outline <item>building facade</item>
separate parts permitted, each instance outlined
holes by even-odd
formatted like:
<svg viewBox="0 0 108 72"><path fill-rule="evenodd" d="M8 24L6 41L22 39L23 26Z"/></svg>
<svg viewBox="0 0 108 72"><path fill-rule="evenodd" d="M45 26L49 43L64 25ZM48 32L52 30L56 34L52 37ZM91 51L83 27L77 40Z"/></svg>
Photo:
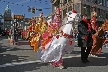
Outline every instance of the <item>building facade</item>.
<svg viewBox="0 0 108 72"><path fill-rule="evenodd" d="M54 11L57 7L61 8L62 14L61 13L62 17L63 18L64 18L66 14L66 12L71 11L69 10L75 9L78 13L82 14L85 13L87 14L89 19L91 19L91 15L93 11L97 12L97 19L98 21L102 21L106 19L108 19L108 0L51 0L52 4L52 12L54 12Z"/></svg>
<svg viewBox="0 0 108 72"><path fill-rule="evenodd" d="M37 22L38 22L39 16L34 16L34 17L36 21ZM43 20L46 21L46 16L43 16Z"/></svg>
<svg viewBox="0 0 108 72"><path fill-rule="evenodd" d="M3 30L4 28L4 21L3 16L0 12L0 29Z"/></svg>
<svg viewBox="0 0 108 72"><path fill-rule="evenodd" d="M11 11L9 7L9 5L7 5L4 12L4 29L6 29L10 28L11 24L12 24L12 20Z"/></svg>

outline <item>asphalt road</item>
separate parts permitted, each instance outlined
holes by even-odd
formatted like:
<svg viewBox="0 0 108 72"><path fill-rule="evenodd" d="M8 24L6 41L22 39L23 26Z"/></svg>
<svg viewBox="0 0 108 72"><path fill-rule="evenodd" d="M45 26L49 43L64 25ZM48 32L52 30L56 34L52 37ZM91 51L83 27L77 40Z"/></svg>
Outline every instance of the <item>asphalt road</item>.
<svg viewBox="0 0 108 72"><path fill-rule="evenodd" d="M18 45L16 46L17 45L11 46L10 47L9 42L5 37L1 37L0 40L0 72L108 72L108 49L104 48L103 49L102 53L97 56L99 57L92 57L90 56L89 58L90 62L85 64L81 63L80 56L80 48L76 47L75 47L74 51L70 54L66 54L63 58L64 58L64 63L65 69L59 69L52 66L46 63L41 63L40 59L39 61L37 55L34 51L33 53L33 51L31 47L30 47L28 42L26 41L20 40Z"/></svg>

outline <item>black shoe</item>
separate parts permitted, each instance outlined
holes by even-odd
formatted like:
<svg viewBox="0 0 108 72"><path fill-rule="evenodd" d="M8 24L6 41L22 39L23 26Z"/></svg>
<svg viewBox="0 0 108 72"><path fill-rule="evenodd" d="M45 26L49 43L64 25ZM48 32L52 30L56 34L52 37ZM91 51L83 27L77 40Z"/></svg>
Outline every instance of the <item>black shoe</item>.
<svg viewBox="0 0 108 72"><path fill-rule="evenodd" d="M86 63L86 61L84 60L82 60L82 63Z"/></svg>
<svg viewBox="0 0 108 72"><path fill-rule="evenodd" d="M89 62L89 60L87 59L84 61Z"/></svg>
<svg viewBox="0 0 108 72"><path fill-rule="evenodd" d="M18 45L18 43L15 43L15 45Z"/></svg>

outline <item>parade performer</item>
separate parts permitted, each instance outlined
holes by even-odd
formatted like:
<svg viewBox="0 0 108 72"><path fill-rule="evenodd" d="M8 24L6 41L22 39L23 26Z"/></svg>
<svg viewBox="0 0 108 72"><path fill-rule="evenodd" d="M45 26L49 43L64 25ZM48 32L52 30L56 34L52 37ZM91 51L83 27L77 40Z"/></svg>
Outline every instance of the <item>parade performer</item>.
<svg viewBox="0 0 108 72"><path fill-rule="evenodd" d="M87 15L85 13L83 16L82 14L82 19L78 25L78 33L79 31L78 36L78 47L81 47L81 59L83 63L90 62L88 60L88 56L92 48L93 41L92 36L93 33L94 35L94 31L92 34L92 28L90 23L87 19Z"/></svg>
<svg viewBox="0 0 108 72"><path fill-rule="evenodd" d="M105 23L105 40L103 44L104 44L107 49L108 47L108 20L106 20Z"/></svg>
<svg viewBox="0 0 108 72"><path fill-rule="evenodd" d="M61 33L54 36L48 36L53 38L52 39L52 40L46 44L44 48L46 49L43 50L41 46L39 50L38 49L38 54L41 60L45 62L51 62L52 64L52 65L56 66L61 69L63 68L63 64L62 55L66 53L66 52L70 52L69 53L73 50L74 46L74 39L71 32L72 32L72 25L74 21L79 21L77 20L76 19L77 13L74 9L73 11L68 11L70 12L66 13L67 15L66 19L67 17L67 22L64 27L64 29L63 29L59 32Z"/></svg>
<svg viewBox="0 0 108 72"><path fill-rule="evenodd" d="M36 23L34 18L32 18L32 20L31 24L29 28L29 34L31 37L32 32L33 34L35 29L34 27Z"/></svg>
<svg viewBox="0 0 108 72"><path fill-rule="evenodd" d="M100 54L102 50L102 47L105 41L105 32L107 28L106 27L106 23L107 25L108 21L105 21L103 25L102 23L102 27L101 25L100 30L97 31L96 34L93 35L93 41L94 39L93 44L91 51L91 55L96 56L96 54Z"/></svg>
<svg viewBox="0 0 108 72"><path fill-rule="evenodd" d="M34 43L35 43L34 39L36 35L35 34L31 34L31 37L29 39L30 45L34 50Z"/></svg>
<svg viewBox="0 0 108 72"><path fill-rule="evenodd" d="M52 38L48 36L59 34L57 33L59 33L59 29L61 25L61 19L60 18L61 14L60 16L61 13L60 8L57 8L57 9L54 16L53 22L50 22L50 24L46 23L49 25L48 28L42 35L41 45L44 50L45 45L52 40Z"/></svg>
<svg viewBox="0 0 108 72"><path fill-rule="evenodd" d="M34 18L32 18L31 23L31 24L28 29L28 35L27 33L28 37L27 35L28 38L26 39L29 39L30 45L32 47L34 47L34 42L33 38L34 38L35 26L36 22Z"/></svg>
<svg viewBox="0 0 108 72"><path fill-rule="evenodd" d="M41 43L40 45L40 41L42 37L42 35L46 30L48 26L48 23L47 22L43 20L43 11L42 13L41 11L40 16L37 23L35 25L35 34L33 38L32 39L33 43L32 41L33 44L31 44L35 46L33 46L34 52L37 52L39 47L40 47Z"/></svg>
<svg viewBox="0 0 108 72"><path fill-rule="evenodd" d="M14 44L13 43L13 35L12 28L14 27L11 26L9 34L10 36L10 45Z"/></svg>
<svg viewBox="0 0 108 72"><path fill-rule="evenodd" d="M60 17L61 12L60 8L57 8L56 13L54 17L53 22L49 25L49 29L50 31L53 35L58 33L60 32L58 32L61 25L61 15Z"/></svg>
<svg viewBox="0 0 108 72"><path fill-rule="evenodd" d="M36 33L40 33L41 32L41 28L44 21L43 20L43 12L41 12L37 22L35 26L35 29Z"/></svg>
<svg viewBox="0 0 108 72"><path fill-rule="evenodd" d="M96 22L97 22L96 18L97 20L96 16L93 16L91 20L92 27L96 32L98 29L98 27Z"/></svg>
<svg viewBox="0 0 108 72"><path fill-rule="evenodd" d="M39 47L43 44L39 44L41 43L40 40L42 40L42 36L45 32L48 26L48 23L46 22L42 22L42 26L41 27L40 32L37 33L34 39L35 43L34 44L34 51L37 52Z"/></svg>
<svg viewBox="0 0 108 72"><path fill-rule="evenodd" d="M14 26L13 25L10 31L10 33L12 37L11 38L14 45L14 42L17 46L18 42L18 34L19 28L18 30L18 25L15 21Z"/></svg>

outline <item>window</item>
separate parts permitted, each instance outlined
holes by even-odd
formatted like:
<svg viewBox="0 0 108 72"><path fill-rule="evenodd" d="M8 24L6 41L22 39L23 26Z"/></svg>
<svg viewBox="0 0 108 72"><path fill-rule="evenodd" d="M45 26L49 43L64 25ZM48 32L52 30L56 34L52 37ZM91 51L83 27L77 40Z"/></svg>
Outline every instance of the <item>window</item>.
<svg viewBox="0 0 108 72"><path fill-rule="evenodd" d="M10 21L7 21L7 23L10 23Z"/></svg>
<svg viewBox="0 0 108 72"><path fill-rule="evenodd" d="M92 3L94 0L91 0Z"/></svg>
<svg viewBox="0 0 108 72"><path fill-rule="evenodd" d="M98 7L97 12L97 17L100 17L100 9Z"/></svg>
<svg viewBox="0 0 108 72"><path fill-rule="evenodd" d="M80 4L79 3L75 5L75 9L79 14L80 12Z"/></svg>
<svg viewBox="0 0 108 72"><path fill-rule="evenodd" d="M64 15L63 19L66 15L67 10L65 8L63 11L63 17Z"/></svg>
<svg viewBox="0 0 108 72"><path fill-rule="evenodd" d="M106 7L108 7L108 0L106 2Z"/></svg>
<svg viewBox="0 0 108 72"><path fill-rule="evenodd" d="M67 0L63 0L63 4L66 4L67 2Z"/></svg>
<svg viewBox="0 0 108 72"><path fill-rule="evenodd" d="M103 19L105 19L106 15L104 9L103 12Z"/></svg>
<svg viewBox="0 0 108 72"><path fill-rule="evenodd" d="M106 1L104 0L102 0L102 6L105 6L104 2Z"/></svg>
<svg viewBox="0 0 108 72"><path fill-rule="evenodd" d="M108 12L106 12L106 19L108 19Z"/></svg>
<svg viewBox="0 0 108 72"><path fill-rule="evenodd" d="M71 5L68 9L68 11L71 11L72 10L72 6Z"/></svg>
<svg viewBox="0 0 108 72"><path fill-rule="evenodd" d="M93 3L97 3L97 0L89 0Z"/></svg>
<svg viewBox="0 0 108 72"><path fill-rule="evenodd" d="M91 10L90 6L87 6L87 15L90 15L91 13L91 11L90 8Z"/></svg>
<svg viewBox="0 0 108 72"><path fill-rule="evenodd" d="M72 2L72 0L68 0L68 2Z"/></svg>
<svg viewBox="0 0 108 72"><path fill-rule="evenodd" d="M98 0L98 1L99 6L102 2L102 0Z"/></svg>
<svg viewBox="0 0 108 72"><path fill-rule="evenodd" d="M84 14L87 14L87 5L83 5L82 10Z"/></svg>
<svg viewBox="0 0 108 72"><path fill-rule="evenodd" d="M100 10L100 16L102 19L104 15L103 10Z"/></svg>
<svg viewBox="0 0 108 72"><path fill-rule="evenodd" d="M85 0L89 2L91 1L89 0Z"/></svg>

